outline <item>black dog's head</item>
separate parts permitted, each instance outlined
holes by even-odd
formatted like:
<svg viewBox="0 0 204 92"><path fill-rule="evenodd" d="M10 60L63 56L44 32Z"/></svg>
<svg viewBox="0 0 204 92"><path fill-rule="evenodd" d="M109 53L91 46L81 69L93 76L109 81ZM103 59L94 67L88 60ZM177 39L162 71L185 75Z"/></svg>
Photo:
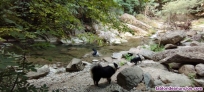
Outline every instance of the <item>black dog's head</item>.
<svg viewBox="0 0 204 92"><path fill-rule="evenodd" d="M119 67L118 64L114 63L113 64L109 64L109 66L110 66L116 70L120 68Z"/></svg>
<svg viewBox="0 0 204 92"><path fill-rule="evenodd" d="M118 69L119 68L117 64L115 63L113 63L115 68Z"/></svg>

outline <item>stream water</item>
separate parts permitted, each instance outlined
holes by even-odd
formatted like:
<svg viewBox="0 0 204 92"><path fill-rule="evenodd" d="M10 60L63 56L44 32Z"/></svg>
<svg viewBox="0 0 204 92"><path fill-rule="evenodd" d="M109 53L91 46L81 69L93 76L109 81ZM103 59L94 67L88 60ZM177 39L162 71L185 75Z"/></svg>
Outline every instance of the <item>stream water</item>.
<svg viewBox="0 0 204 92"><path fill-rule="evenodd" d="M56 47L50 48L45 50L37 51L33 52L28 58L28 60L34 62L36 64L49 64L58 62L67 63L71 61L73 57L74 58L80 58L86 54L92 52L92 48L96 48L103 56L111 56L113 52L125 51L130 49L132 47L137 47L138 45L142 45L148 42L149 41L148 38L135 38L133 39L129 39L128 42L120 44L121 45L115 45L103 46L99 46L92 44L74 45L56 45Z"/></svg>

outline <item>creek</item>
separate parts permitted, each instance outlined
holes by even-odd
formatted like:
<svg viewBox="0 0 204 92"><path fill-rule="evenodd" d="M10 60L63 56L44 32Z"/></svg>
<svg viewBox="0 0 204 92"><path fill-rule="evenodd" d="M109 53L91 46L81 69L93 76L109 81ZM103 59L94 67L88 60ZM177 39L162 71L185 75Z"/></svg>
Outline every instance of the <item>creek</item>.
<svg viewBox="0 0 204 92"><path fill-rule="evenodd" d="M129 39L128 42L117 45L112 45L100 46L95 45L97 44L92 44L74 45L67 45L59 44L61 45L56 45L56 47L53 47L45 50L35 51L31 53L27 59L30 61L34 62L36 64L50 64L58 62L64 63L68 63L74 58L79 58L83 57L86 53L88 53L92 52L92 48L94 48L98 50L103 56L111 56L113 52L126 51L133 47L136 47L140 45L143 45L149 42L149 38L136 38L132 39Z"/></svg>

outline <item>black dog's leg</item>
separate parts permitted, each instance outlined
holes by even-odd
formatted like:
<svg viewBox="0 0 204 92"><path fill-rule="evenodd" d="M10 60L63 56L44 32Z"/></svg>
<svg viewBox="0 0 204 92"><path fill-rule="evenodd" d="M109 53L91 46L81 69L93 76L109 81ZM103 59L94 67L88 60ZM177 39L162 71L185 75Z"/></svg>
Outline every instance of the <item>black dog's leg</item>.
<svg viewBox="0 0 204 92"><path fill-rule="evenodd" d="M108 83L110 84L111 82L111 78L107 78Z"/></svg>
<svg viewBox="0 0 204 92"><path fill-rule="evenodd" d="M98 82L100 81L100 78L96 78L94 81L94 85L98 86Z"/></svg>

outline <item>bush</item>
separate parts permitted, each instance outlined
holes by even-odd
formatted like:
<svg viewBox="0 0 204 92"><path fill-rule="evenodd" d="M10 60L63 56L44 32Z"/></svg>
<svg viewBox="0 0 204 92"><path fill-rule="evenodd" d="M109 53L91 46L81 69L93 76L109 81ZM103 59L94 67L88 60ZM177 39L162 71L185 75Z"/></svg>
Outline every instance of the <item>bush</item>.
<svg viewBox="0 0 204 92"><path fill-rule="evenodd" d="M201 8L200 7L202 3L203 5L204 1L202 0L175 0L173 1L167 2L162 8L162 10L157 12L157 14L163 18L170 24L175 23L175 21L179 21L186 22L190 20L191 20L189 16L190 14L199 12L200 10L201 12Z"/></svg>

